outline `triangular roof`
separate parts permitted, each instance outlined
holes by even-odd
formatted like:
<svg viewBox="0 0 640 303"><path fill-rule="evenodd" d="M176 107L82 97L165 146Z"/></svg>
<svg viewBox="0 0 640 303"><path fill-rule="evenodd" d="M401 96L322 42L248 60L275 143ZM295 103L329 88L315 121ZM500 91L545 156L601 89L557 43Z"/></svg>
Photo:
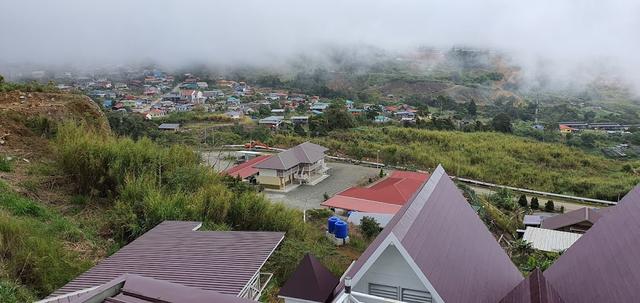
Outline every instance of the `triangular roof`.
<svg viewBox="0 0 640 303"><path fill-rule="evenodd" d="M329 149L322 146L308 142L305 142L292 148L279 153L260 163L254 165L255 168L274 169L285 170L302 163L312 164L325 157L324 152Z"/></svg>
<svg viewBox="0 0 640 303"><path fill-rule="evenodd" d="M541 222L541 228L550 229L557 229L572 225L583 222L589 222L593 224L600 219L602 215L595 209L584 207L562 214L546 218Z"/></svg>
<svg viewBox="0 0 640 303"><path fill-rule="evenodd" d="M316 302L327 302L333 299L333 290L339 282L339 279L337 278L313 256L306 253L297 268L280 290L279 296L306 300Z"/></svg>
<svg viewBox="0 0 640 303"><path fill-rule="evenodd" d="M640 186L635 186L616 206L611 208L575 243L544 273L546 277L554 286L562 297L573 302L636 302L640 296L640 262L638 258L640 254Z"/></svg>
<svg viewBox="0 0 640 303"><path fill-rule="evenodd" d="M436 292L433 296L442 298L444 302L497 302L524 278L471 207L457 187L439 165L429 179L412 199L401 208L388 225L350 269L347 274L352 280L353 285L358 284L357 277L367 270L365 263L390 241L397 242L398 249L406 253L410 260L425 277ZM341 291L343 287L342 283L336 290Z"/></svg>
<svg viewBox="0 0 640 303"><path fill-rule="evenodd" d="M528 277L519 284L498 303L564 303L564 301L552 285L548 283L542 272L537 267Z"/></svg>

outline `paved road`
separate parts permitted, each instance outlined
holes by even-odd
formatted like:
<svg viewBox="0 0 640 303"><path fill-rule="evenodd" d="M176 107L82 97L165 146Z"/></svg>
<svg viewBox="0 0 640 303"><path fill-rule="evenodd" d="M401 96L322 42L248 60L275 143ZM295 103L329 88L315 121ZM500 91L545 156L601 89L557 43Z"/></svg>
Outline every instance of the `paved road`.
<svg viewBox="0 0 640 303"><path fill-rule="evenodd" d="M330 176L321 182L313 186L303 185L287 193L278 193L265 191L266 196L273 201L279 201L296 208L303 209L318 208L324 200L324 192L331 196L350 187L358 185L358 183L378 174L379 169L342 163L328 162L327 165L331 169L327 172Z"/></svg>

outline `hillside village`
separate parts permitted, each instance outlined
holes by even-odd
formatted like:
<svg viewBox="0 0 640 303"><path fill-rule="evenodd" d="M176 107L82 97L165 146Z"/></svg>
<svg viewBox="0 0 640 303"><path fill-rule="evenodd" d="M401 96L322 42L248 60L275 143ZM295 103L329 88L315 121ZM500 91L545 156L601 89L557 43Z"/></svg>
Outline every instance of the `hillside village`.
<svg viewBox="0 0 640 303"><path fill-rule="evenodd" d="M634 259L640 252L640 175L639 116L590 98L569 98L559 105L555 95L545 99L509 91L513 71L482 69L434 80L433 75L409 74L418 79L379 79L371 72L363 89L353 78L337 84L340 72L315 71L322 77L253 74L236 72L168 71L148 66L96 73L32 71L17 82L0 80L0 302L82 303L97 302L283 302L288 303L429 302L634 302L640 295L640 263ZM428 51L429 56L485 56L485 52L455 48L448 53ZM404 59L415 65L426 63L417 58ZM478 98L489 89L497 94Z"/></svg>

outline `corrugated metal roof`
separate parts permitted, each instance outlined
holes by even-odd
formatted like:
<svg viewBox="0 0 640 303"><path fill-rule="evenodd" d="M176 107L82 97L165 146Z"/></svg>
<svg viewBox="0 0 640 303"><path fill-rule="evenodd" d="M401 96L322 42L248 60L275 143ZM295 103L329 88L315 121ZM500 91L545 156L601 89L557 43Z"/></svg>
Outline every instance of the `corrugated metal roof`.
<svg viewBox="0 0 640 303"><path fill-rule="evenodd" d="M126 274L104 284L98 288L70 301L63 301L73 303L99 302L110 303L150 303L155 302L178 303L194 303L209 302L232 303L247 303L256 301L239 298L234 296L221 294L213 291L208 291L197 288L182 285L136 275Z"/></svg>
<svg viewBox="0 0 640 303"><path fill-rule="evenodd" d="M262 155L257 157L256 157L245 162L234 166L226 170L225 169L225 173L233 177L238 176L243 179L254 175L258 173L258 170L252 166L268 159L272 155Z"/></svg>
<svg viewBox="0 0 640 303"><path fill-rule="evenodd" d="M557 291L545 278L542 272L536 268L528 277L519 284L498 303L563 303L565 302L560 296Z"/></svg>
<svg viewBox="0 0 640 303"><path fill-rule="evenodd" d="M527 227L523 236L523 240L531 243L533 248L539 250L550 252L558 252L566 250L580 238L581 234L574 233L554 230L531 227Z"/></svg>
<svg viewBox="0 0 640 303"><path fill-rule="evenodd" d="M368 188L357 187L353 187L337 194L320 205L324 206L365 212L395 214L415 193L430 176L425 173L398 171L394 171L390 176Z"/></svg>
<svg viewBox="0 0 640 303"><path fill-rule="evenodd" d="M303 258L294 272L280 290L278 295L281 296L306 300L316 302L327 302L333 299L333 290L340 281L313 256L307 253Z"/></svg>
<svg viewBox="0 0 640 303"><path fill-rule="evenodd" d="M611 208L544 273L547 279L567 302L637 302L640 297L640 262L638 258L640 254L640 186L637 186L622 199L616 206Z"/></svg>
<svg viewBox="0 0 640 303"><path fill-rule="evenodd" d="M238 295L248 282L260 269L283 238L285 233L277 232L199 231L194 230L200 226L200 222L174 221L165 221L115 253L52 294L56 296L103 284L125 273L134 274L192 287L233 295Z"/></svg>
<svg viewBox="0 0 640 303"><path fill-rule="evenodd" d="M281 152L254 166L256 168L286 170L302 163L312 164L324 158L324 152L328 150L328 149L322 146L308 142L305 142L285 151Z"/></svg>
<svg viewBox="0 0 640 303"><path fill-rule="evenodd" d="M466 200L458 188L446 174L440 165L417 194L399 211L348 272L347 276L353 277L362 267L366 261L387 237L392 234L398 239L414 261L445 302L497 302L523 279L520 273ZM342 290L342 283L336 290Z"/></svg>
<svg viewBox="0 0 640 303"><path fill-rule="evenodd" d="M541 228L552 229L558 229L586 221L592 224L596 222L600 219L602 215L595 209L585 207L583 208L577 209L569 212L544 219L541 223Z"/></svg>

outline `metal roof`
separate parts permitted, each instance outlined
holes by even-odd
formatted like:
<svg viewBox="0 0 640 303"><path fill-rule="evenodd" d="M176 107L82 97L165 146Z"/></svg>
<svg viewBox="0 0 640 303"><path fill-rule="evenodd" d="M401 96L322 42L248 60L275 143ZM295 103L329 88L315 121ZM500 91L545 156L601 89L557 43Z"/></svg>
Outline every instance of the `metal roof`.
<svg viewBox="0 0 640 303"><path fill-rule="evenodd" d="M614 207L610 207L605 214L544 273L546 278L558 291L565 300L572 302L637 302L640 295L640 264L638 257L640 253L640 186L636 186Z"/></svg>
<svg viewBox="0 0 640 303"><path fill-rule="evenodd" d="M361 270L364 264L377 248L392 234L399 240L404 248L438 293L445 302L497 302L523 279L521 274L471 207L462 194L440 165L434 172L418 193L399 211L347 273L351 277ZM336 291L342 290L342 283Z"/></svg>
<svg viewBox="0 0 640 303"><path fill-rule="evenodd" d="M163 123L157 128L162 129L178 129L180 126L180 124L174 123Z"/></svg>
<svg viewBox="0 0 640 303"><path fill-rule="evenodd" d="M325 156L324 152L328 150L328 149L322 146L308 142L305 142L290 149L284 151L272 156L268 159L253 166L256 168L282 170L286 170L302 163L311 164L323 159Z"/></svg>
<svg viewBox="0 0 640 303"><path fill-rule="evenodd" d="M389 177L367 188L359 187L353 187L337 194L321 204L322 206L358 211L376 213L395 214L415 193L430 176L425 173L400 171L394 171Z"/></svg>
<svg viewBox="0 0 640 303"><path fill-rule="evenodd" d="M539 250L550 252L558 252L566 250L580 238L581 234L533 227L527 227L523 236L523 240L530 242L533 248Z"/></svg>
<svg viewBox="0 0 640 303"><path fill-rule="evenodd" d="M294 272L280 290L278 296L301 299L316 302L327 302L333 299L333 290L339 282L339 279L336 277L313 256L307 253L303 258Z"/></svg>
<svg viewBox="0 0 640 303"><path fill-rule="evenodd" d="M569 212L544 219L541 223L541 228L550 229L558 229L579 223L584 222L589 222L593 224L599 220L601 216L597 209L594 209L585 207L583 208L577 209Z"/></svg>
<svg viewBox="0 0 640 303"><path fill-rule="evenodd" d="M178 303L192 303L209 302L232 303L246 303L254 301L220 293L182 285L132 274L125 274L114 279L104 284L97 288L76 297L71 297L67 300L61 298L56 301L52 301L52 303L84 303L93 302L116 303L150 303L155 302Z"/></svg>
<svg viewBox="0 0 640 303"><path fill-rule="evenodd" d="M126 273L139 275L196 288L215 291L225 294L238 295L260 269L283 238L285 233L277 232L209 231L197 231L201 224L200 222L177 221L164 221L117 252L53 293L52 297L100 285Z"/></svg>
<svg viewBox="0 0 640 303"><path fill-rule="evenodd" d="M236 176L240 176L240 178L244 179L248 177L252 176L258 173L257 169L253 167L254 165L264 161L271 157L271 155L263 155L256 157L245 162L234 166L224 171L227 174L234 177Z"/></svg>
<svg viewBox="0 0 640 303"><path fill-rule="evenodd" d="M557 291L546 279L541 271L536 268L533 272L504 297L499 303L563 303L565 302L560 296Z"/></svg>

